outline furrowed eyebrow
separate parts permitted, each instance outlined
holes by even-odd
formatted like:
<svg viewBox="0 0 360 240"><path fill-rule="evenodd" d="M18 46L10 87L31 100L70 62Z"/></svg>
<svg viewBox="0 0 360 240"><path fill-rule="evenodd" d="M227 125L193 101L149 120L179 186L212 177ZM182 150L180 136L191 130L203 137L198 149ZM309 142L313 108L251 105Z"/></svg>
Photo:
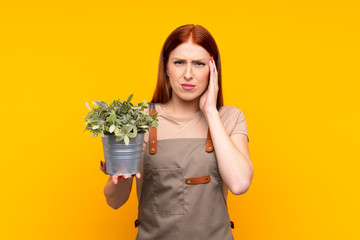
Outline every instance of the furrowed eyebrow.
<svg viewBox="0 0 360 240"><path fill-rule="evenodd" d="M193 60L194 61L206 61L210 59L209 57L209 59L205 58L201 59ZM174 58L174 60L183 60L184 62L185 59L178 58Z"/></svg>

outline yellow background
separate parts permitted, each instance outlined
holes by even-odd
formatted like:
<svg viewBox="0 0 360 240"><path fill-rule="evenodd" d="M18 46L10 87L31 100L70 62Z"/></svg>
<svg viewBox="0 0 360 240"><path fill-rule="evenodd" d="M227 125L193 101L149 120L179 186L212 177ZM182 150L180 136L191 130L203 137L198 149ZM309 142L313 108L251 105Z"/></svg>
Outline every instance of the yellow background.
<svg viewBox="0 0 360 240"><path fill-rule="evenodd" d="M333 1L281 1L277 0L261 1L137 1L133 4L120 1L2 1L0 5L1 153L1 208L0 239L135 239L136 233L133 223L137 215L137 200L133 190L129 203L115 211L106 204L103 192L108 177L99 170L99 162L104 159L100 137L89 138L90 132L83 133L87 109L84 103L96 100L111 101L134 93L134 101L150 100L155 86L159 54L166 37L178 26L190 23L203 25L212 33L219 47L222 59L225 105L234 105L243 110L247 121L250 140L249 147L255 173L250 190L243 195L229 197L230 217L235 222L234 239L359 239L359 147L360 37L359 4L357 0Z"/></svg>

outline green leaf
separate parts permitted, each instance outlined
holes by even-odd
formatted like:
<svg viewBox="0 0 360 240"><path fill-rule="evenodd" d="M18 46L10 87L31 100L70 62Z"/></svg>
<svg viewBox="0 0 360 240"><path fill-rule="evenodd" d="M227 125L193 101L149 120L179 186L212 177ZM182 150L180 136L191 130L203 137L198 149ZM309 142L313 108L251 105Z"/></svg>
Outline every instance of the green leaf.
<svg viewBox="0 0 360 240"><path fill-rule="evenodd" d="M99 107L100 106L96 104L98 103L92 102L95 106ZM96 99L96 101L97 101L97 100Z"/></svg>
<svg viewBox="0 0 360 240"><path fill-rule="evenodd" d="M115 125L114 124L110 126L109 131L111 134L115 129Z"/></svg>
<svg viewBox="0 0 360 240"><path fill-rule="evenodd" d="M127 146L129 143L129 139L128 135L125 135L124 137L124 141Z"/></svg>
<svg viewBox="0 0 360 240"><path fill-rule="evenodd" d="M118 136L122 136L123 138L124 134L121 130L122 129L116 128L115 129L115 135Z"/></svg>
<svg viewBox="0 0 360 240"><path fill-rule="evenodd" d="M131 138L135 138L136 136L136 134L131 132L130 131L127 135Z"/></svg>
<svg viewBox="0 0 360 240"><path fill-rule="evenodd" d="M108 104L106 102L102 101L101 102L104 107L108 107Z"/></svg>
<svg viewBox="0 0 360 240"><path fill-rule="evenodd" d="M124 139L124 137L122 136L118 136L117 138L116 136L116 141L120 141Z"/></svg>
<svg viewBox="0 0 360 240"><path fill-rule="evenodd" d="M126 124L127 129L128 131L126 132L129 132L133 129L134 125L130 124Z"/></svg>
<svg viewBox="0 0 360 240"><path fill-rule="evenodd" d="M95 101L100 108L102 105L101 101L95 100Z"/></svg>
<svg viewBox="0 0 360 240"><path fill-rule="evenodd" d="M122 131L125 133L129 132L128 131L127 127L125 125L122 127Z"/></svg>
<svg viewBox="0 0 360 240"><path fill-rule="evenodd" d="M101 126L99 125L96 125L92 126L92 129L97 129Z"/></svg>
<svg viewBox="0 0 360 240"><path fill-rule="evenodd" d="M110 118L109 116L111 122L114 124L116 123L116 114L114 110L112 110L110 114Z"/></svg>
<svg viewBox="0 0 360 240"><path fill-rule="evenodd" d="M86 103L86 107L91 111L92 111L87 101Z"/></svg>
<svg viewBox="0 0 360 240"><path fill-rule="evenodd" d="M131 100L133 96L133 94L131 94L128 99L127 102L131 101Z"/></svg>

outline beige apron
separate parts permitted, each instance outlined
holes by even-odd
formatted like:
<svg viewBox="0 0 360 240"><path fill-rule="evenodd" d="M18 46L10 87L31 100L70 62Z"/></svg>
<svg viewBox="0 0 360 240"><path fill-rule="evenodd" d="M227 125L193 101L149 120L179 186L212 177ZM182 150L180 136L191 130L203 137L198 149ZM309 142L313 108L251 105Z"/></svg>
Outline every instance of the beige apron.
<svg viewBox="0 0 360 240"><path fill-rule="evenodd" d="M136 223L138 230L137 240L233 240L231 226L226 202L223 193L221 176L218 169L215 151L208 152L204 149L210 148L206 141L211 142L209 138L185 138L156 140L156 129L151 129L149 139L144 156L143 181L138 210L138 219Z"/></svg>

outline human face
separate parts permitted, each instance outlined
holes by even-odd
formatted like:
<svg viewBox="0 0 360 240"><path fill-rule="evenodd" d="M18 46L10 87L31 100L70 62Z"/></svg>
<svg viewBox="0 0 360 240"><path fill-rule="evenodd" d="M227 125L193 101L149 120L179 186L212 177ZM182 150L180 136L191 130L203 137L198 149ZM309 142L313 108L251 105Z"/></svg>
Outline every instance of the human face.
<svg viewBox="0 0 360 240"><path fill-rule="evenodd" d="M198 100L207 88L210 74L209 69L209 61L211 56L204 48L189 41L179 45L170 53L166 71L169 77L170 83L172 90L172 98L178 98L179 100L188 101Z"/></svg>

